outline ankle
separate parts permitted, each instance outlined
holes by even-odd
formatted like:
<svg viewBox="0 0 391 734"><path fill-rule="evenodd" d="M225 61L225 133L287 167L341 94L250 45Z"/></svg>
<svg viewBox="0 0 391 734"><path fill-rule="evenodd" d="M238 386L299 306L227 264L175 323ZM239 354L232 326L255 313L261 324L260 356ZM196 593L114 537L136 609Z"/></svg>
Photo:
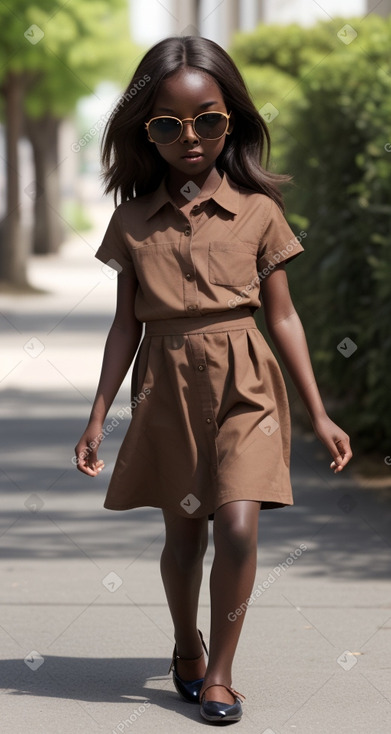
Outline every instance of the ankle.
<svg viewBox="0 0 391 734"><path fill-rule="evenodd" d="M201 637L197 629L193 634L188 632L188 629L185 636L174 634L175 639L176 653L181 660L196 660L201 658L204 650Z"/></svg>
<svg viewBox="0 0 391 734"><path fill-rule="evenodd" d="M203 678L205 673L206 667L206 663L202 652L198 658L187 660L180 657L176 659L176 669L177 675L184 680L197 680Z"/></svg>

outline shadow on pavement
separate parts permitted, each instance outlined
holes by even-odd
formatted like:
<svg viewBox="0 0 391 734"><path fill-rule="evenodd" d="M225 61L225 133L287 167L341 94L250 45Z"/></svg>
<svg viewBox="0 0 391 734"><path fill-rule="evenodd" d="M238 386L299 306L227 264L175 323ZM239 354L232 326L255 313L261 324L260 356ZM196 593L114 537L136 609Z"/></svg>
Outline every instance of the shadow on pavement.
<svg viewBox="0 0 391 734"><path fill-rule="evenodd" d="M21 659L0 660L0 678L8 683L7 694L82 701L126 704L132 710L140 708L140 716L148 717L148 706L143 708L143 704L153 704L167 710L174 711L194 720L199 720L199 707L181 700L173 687L171 676L166 675L169 664L169 658L105 658L65 657L45 655L43 663L35 670L29 669L28 665ZM161 688L145 686L148 681L157 681L161 679ZM125 716L132 715L130 710Z"/></svg>
<svg viewBox="0 0 391 734"><path fill-rule="evenodd" d="M28 401L31 416L10 418L6 421L8 453L4 458L0 479L4 496L2 516L4 555L9 559L57 558L70 559L85 556L95 560L121 556L131 559L142 551L143 559L158 561L162 543L154 543L157 537L163 537L164 526L160 509L142 508L121 512L104 510L103 503L108 482L119 447L128 425L128 420L122 420L119 425L102 444L100 454L106 464L105 472L94 479L81 475L72 464L73 448L84 429L89 408L75 392L40 392L33 395L14 390L4 397L20 406ZM300 559L300 573L307 575L330 575L342 579L388 579L391 530L390 498L387 494L358 487L347 472L335 476L329 468L330 458L326 450L314 436L297 436L293 425L291 467L295 506L260 512L259 546L264 556L279 563L302 542L312 551ZM44 503L34 511L24 504L32 494ZM84 413L82 418L66 417L74 412ZM39 417L34 418L35 407Z"/></svg>

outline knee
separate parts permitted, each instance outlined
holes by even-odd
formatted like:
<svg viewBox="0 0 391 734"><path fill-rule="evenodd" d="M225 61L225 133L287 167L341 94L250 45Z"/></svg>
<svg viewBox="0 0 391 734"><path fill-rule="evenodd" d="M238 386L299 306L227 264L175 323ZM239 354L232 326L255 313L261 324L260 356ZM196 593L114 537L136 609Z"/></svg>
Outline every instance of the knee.
<svg viewBox="0 0 391 734"><path fill-rule="evenodd" d="M230 556L231 559L239 564L247 560L257 552L257 534L251 530L243 518L232 518L215 528L215 547L217 551L221 547L224 553Z"/></svg>
<svg viewBox="0 0 391 734"><path fill-rule="evenodd" d="M166 538L165 550L169 555L179 569L188 572L191 567L197 565L202 561L208 546L208 536L207 532L202 534L189 532L188 534L179 534L175 536L171 536Z"/></svg>

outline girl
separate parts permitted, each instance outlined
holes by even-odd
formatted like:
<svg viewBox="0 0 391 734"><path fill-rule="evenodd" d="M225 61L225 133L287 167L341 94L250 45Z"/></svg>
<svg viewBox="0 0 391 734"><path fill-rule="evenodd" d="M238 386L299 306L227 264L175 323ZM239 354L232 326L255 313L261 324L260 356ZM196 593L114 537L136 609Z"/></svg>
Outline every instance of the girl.
<svg viewBox="0 0 391 734"><path fill-rule="evenodd" d="M309 413L316 436L326 445L333 459L329 467L339 473L352 457L348 435L327 416L315 380L302 326L290 297L284 265L304 250L284 218L282 197L277 185L291 177L271 173L260 165L266 143L269 163L270 143L267 127L251 101L239 71L225 51L206 37L169 37L148 50L106 126L102 146L105 192L114 191L115 209L96 257L118 271L118 291L115 317L106 342L101 375L88 425L75 450L78 469L94 478L105 465L96 457L104 420L137 351L131 380L132 419L117 458L103 507L118 511L147 505L162 508L167 537L161 559L161 573L174 626L175 646L171 666L176 689L186 700L200 702L200 714L210 722L238 721L242 716L241 700L244 696L232 688L231 669L244 617L233 612L250 598L257 564L257 535L259 511L293 504L289 472L290 448L290 414L281 369L254 321L254 312L263 304L267 327ZM214 559L210 577L211 611L210 650L206 666L202 633L197 628L197 607L208 534L208 519L213 519Z"/></svg>

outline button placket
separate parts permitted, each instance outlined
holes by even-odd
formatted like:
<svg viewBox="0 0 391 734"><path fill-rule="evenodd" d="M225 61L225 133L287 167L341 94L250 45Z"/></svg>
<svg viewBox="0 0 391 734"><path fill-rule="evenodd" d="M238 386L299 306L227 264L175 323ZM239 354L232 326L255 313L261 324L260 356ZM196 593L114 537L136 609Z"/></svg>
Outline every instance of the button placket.
<svg viewBox="0 0 391 734"><path fill-rule="evenodd" d="M187 272L184 272L184 279L183 283L184 295L184 305L185 311L191 315L198 310L198 291L195 277L194 276L194 265L191 254L191 246L193 230L190 223L186 218L186 223L183 232L185 239L186 248L183 254L187 266L186 268Z"/></svg>
<svg viewBox="0 0 391 734"><path fill-rule="evenodd" d="M211 389L209 376L207 366L203 333L199 334L188 334L190 346L193 356L193 360L200 399L200 403L203 420L205 424L215 427Z"/></svg>

